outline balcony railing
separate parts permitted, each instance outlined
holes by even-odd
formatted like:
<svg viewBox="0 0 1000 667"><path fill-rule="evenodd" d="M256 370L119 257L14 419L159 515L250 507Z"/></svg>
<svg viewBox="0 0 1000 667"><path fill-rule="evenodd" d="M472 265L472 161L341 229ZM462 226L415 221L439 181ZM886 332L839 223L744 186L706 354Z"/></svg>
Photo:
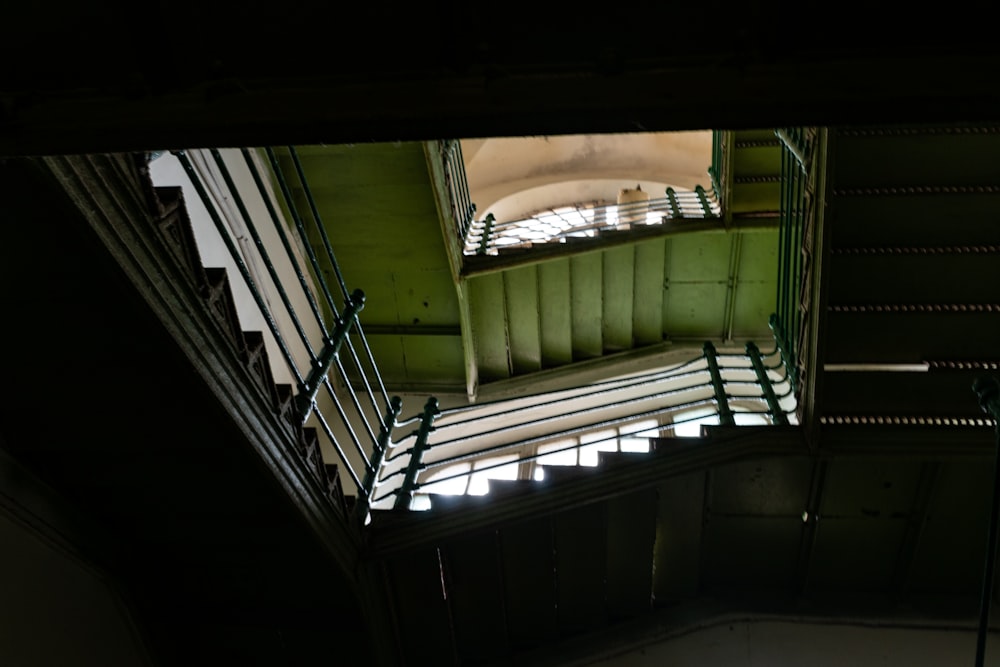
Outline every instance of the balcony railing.
<svg viewBox="0 0 1000 667"><path fill-rule="evenodd" d="M568 206L543 211L524 219L498 223L491 213L481 220L472 222L465 237L464 255L495 255L506 248L523 248L544 243L564 243L575 238L593 238L610 231L620 231L661 224L673 220L707 220L720 219L721 209L715 189L707 190L698 185L694 191L681 191L668 187L663 198L628 203L585 206Z"/></svg>
<svg viewBox="0 0 1000 667"><path fill-rule="evenodd" d="M458 228L458 232L461 239L465 239L468 235L476 212L476 206L471 200L470 196L461 144L460 140L443 140L439 142L440 158L443 166L445 185L448 195L454 221Z"/></svg>
<svg viewBox="0 0 1000 667"><path fill-rule="evenodd" d="M754 343L748 343L744 352L717 352L712 343L706 343L700 356L666 369L576 388L472 406L442 410L435 399L428 400L422 413L401 422L413 428L407 435L390 444L381 474L376 482L372 508L421 509L430 505L428 493L483 493L488 479L539 479L538 470L550 465L596 465L600 451L641 451L641 442L679 430L685 425L787 424L796 411L789 380L777 349L762 355Z"/></svg>
<svg viewBox="0 0 1000 667"><path fill-rule="evenodd" d="M771 318L770 324L780 349L794 392L800 393L804 371L804 356L808 342L808 324L806 320L811 298L813 241L816 218L815 202L818 183L818 173L816 155L821 132L816 128L788 128L775 131L782 143L781 200L779 238L779 269L776 311Z"/></svg>

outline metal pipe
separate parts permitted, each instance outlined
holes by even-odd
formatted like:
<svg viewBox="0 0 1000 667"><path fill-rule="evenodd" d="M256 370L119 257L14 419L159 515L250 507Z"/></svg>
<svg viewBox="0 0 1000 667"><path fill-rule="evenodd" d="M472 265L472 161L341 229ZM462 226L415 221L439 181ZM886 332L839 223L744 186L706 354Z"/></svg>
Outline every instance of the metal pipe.
<svg viewBox="0 0 1000 667"><path fill-rule="evenodd" d="M297 278L323 336L327 337L328 333L324 319L320 312L318 304L312 293L301 267L289 241L281 220L276 211L258 170L248 149L242 147L241 152L261 197L264 202L276 231L281 241L287 256L294 269Z"/></svg>
<svg viewBox="0 0 1000 667"><path fill-rule="evenodd" d="M317 358L307 335L296 313L294 308L267 250L235 185L219 150L213 149L210 151L251 237L274 285L311 361L315 363Z"/></svg>
<svg viewBox="0 0 1000 667"><path fill-rule="evenodd" d="M321 411L316 410L315 413L321 426L331 443L354 483L360 495L364 490L361 481L351 465L349 460L337 440Z"/></svg>
<svg viewBox="0 0 1000 667"><path fill-rule="evenodd" d="M288 150L312 215L314 223L319 233L345 300L349 295L346 284L335 257L328 235L309 186L296 150L294 146L287 146Z"/></svg>
<svg viewBox="0 0 1000 667"><path fill-rule="evenodd" d="M581 434L635 420L712 404L714 399L701 399L696 401L656 409L634 414L624 417L597 422L552 433L536 436L511 443L502 444L438 460L424 466L428 468L437 467L450 463L476 458L484 454L489 454L522 447L555 439ZM440 447L443 443L438 443L433 447ZM701 418L706 415L701 415L695 418Z"/></svg>
<svg viewBox="0 0 1000 667"><path fill-rule="evenodd" d="M977 395L981 409L994 419L997 439L997 448L995 452L993 490L990 518L987 533L987 544L982 585L979 623L976 648L976 667L984 667L986 641L989 628L989 620L997 554L998 534L998 518L1000 518L1000 382L995 378L978 378L972 388Z"/></svg>
<svg viewBox="0 0 1000 667"><path fill-rule="evenodd" d="M519 429L525 427L560 421L568 417L575 417L604 411L608 409L608 405L599 405L591 407L535 419L525 422L498 426L489 430L490 435ZM615 403L616 407L632 405L666 397L693 391L711 386L707 381L699 384L629 399ZM438 447L460 443L480 437L481 433L467 435L436 443L433 447ZM489 415L481 419L490 419L501 415ZM480 419L466 420L467 424ZM593 427L599 426L603 423L595 423ZM609 420L609 424L617 420Z"/></svg>
<svg viewBox="0 0 1000 667"><path fill-rule="evenodd" d="M341 421L365 465L366 474L371 472L371 464L354 429L332 387L328 376L324 376L321 381L327 389L336 410ZM373 442L375 441L373 436Z"/></svg>
<svg viewBox="0 0 1000 667"><path fill-rule="evenodd" d="M359 503L359 513L363 515L367 512L371 504L374 491L378 484L378 478L383 465L393 429L402 408L402 399L398 396L394 396L387 411L371 457L371 470L366 475L363 486L365 490L362 503Z"/></svg>
<svg viewBox="0 0 1000 667"><path fill-rule="evenodd" d="M335 318L338 310L315 253L310 242L301 217L274 151L269 146L265 150L281 192L291 214L301 241L309 259L314 273L324 295L328 306Z"/></svg>

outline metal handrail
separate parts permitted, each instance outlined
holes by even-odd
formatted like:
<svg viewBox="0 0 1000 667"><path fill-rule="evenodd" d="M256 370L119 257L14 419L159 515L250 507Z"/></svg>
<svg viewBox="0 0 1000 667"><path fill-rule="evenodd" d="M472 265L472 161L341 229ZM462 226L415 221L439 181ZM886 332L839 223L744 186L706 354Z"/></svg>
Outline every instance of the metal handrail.
<svg viewBox="0 0 1000 667"><path fill-rule="evenodd" d="M795 412L794 398L790 391L777 395L775 388L789 381L781 366L766 366L757 345L749 343L742 353L716 351L709 343L700 355L666 370L598 383L592 386L546 392L507 401L494 401L487 404L443 411L426 409L417 420L419 429L398 439L386 449L392 452L375 487L372 503L377 509L391 499L396 508L408 507L410 500L424 486L512 465L510 460L427 480L429 474L459 463L480 461L501 454L516 454L515 463L531 461L559 452L577 449L606 440L632 436L653 430L670 432L677 424L717 416L722 425L735 424L736 415L757 414L774 424L787 424ZM538 446L576 437L576 443L551 451L540 451ZM584 443L578 436L614 428L614 435ZM712 412L691 416L684 413L712 406ZM660 423L654 428L642 421L653 419ZM780 359L777 349L771 355Z"/></svg>
<svg viewBox="0 0 1000 667"><path fill-rule="evenodd" d="M298 184L329 261L337 278L339 299L334 298L306 232L307 221L300 214L296 199L273 149L264 149L272 171L265 178L251 151L243 149L231 155L243 157L227 161L221 150L174 152L239 274L296 384L290 409L297 423L304 426L311 419L333 447L347 477L354 483L362 508L371 497L385 450L401 406L399 399L389 400L359 323L358 313L364 306L364 294L359 290L348 292L294 146L288 148ZM334 387L335 378L350 386L351 379L341 360L342 349L348 351L375 410L375 424L352 390L348 399L342 399ZM260 197L271 226L281 245L270 249L258 229L260 223L247 203L249 197ZM288 238L287 229L295 227L312 270L311 280ZM241 191L231 170L244 167L254 183L250 190ZM367 372L352 344L351 335L358 337L364 344L370 367ZM308 309L298 310L289 288L297 281L301 294L294 295L308 304ZM344 437L350 440L360 463L355 463L338 441ZM324 465L308 465L326 487ZM380 388L385 404L380 407L372 389L372 382ZM327 314L322 312L314 292L324 295ZM285 334L292 334L296 348L305 354L298 358ZM259 265L266 267L266 278L250 268ZM279 316L292 324L287 333L279 323ZM273 194L265 183L269 177L278 186ZM238 234L248 234L253 243L241 242ZM293 223L286 222L279 210L288 211ZM282 270L295 275L285 285ZM278 262L270 256L276 250L283 253ZM301 319L306 310L313 316L311 320ZM279 297L274 305L270 300L271 293ZM200 172L191 155L202 165Z"/></svg>
<svg viewBox="0 0 1000 667"><path fill-rule="evenodd" d="M809 237L807 231L814 222L813 193L816 187L815 166L813 160L818 134L812 128L785 128L774 131L782 145L781 168L781 195L779 233L778 282L776 309L769 322L795 392L799 392L802 367L800 343L804 312L807 306L803 298L805 274L804 256L809 249L804 246Z"/></svg>

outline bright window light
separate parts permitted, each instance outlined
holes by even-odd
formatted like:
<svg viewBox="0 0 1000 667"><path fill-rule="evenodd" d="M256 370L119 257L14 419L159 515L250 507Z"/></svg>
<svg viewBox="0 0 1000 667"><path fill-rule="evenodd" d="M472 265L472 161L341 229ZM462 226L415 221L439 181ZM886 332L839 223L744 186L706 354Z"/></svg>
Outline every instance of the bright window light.
<svg viewBox="0 0 1000 667"><path fill-rule="evenodd" d="M505 456L494 456L476 461L475 468L478 472L472 473L472 477L469 481L469 489L467 493L471 496L484 496L490 492L490 479L517 479L517 469L518 465L516 453ZM488 470L483 469L501 463L508 463Z"/></svg>
<svg viewBox="0 0 1000 667"><path fill-rule="evenodd" d="M701 437L701 425L719 425L719 420L718 415L711 409L697 409L679 413L674 416L674 435L677 437Z"/></svg>
<svg viewBox="0 0 1000 667"><path fill-rule="evenodd" d="M752 413L733 411L735 425L768 425L770 422L766 415L758 413Z"/></svg>
<svg viewBox="0 0 1000 667"><path fill-rule="evenodd" d="M577 450L575 446L577 443L575 439L567 439L549 443L538 446L538 454L547 454L544 456L540 456L537 460L538 465L553 465L572 466L577 465Z"/></svg>
<svg viewBox="0 0 1000 667"><path fill-rule="evenodd" d="M464 494L469 480L468 476L462 476L438 482L436 480L454 476L471 471L471 464L463 462L449 466L429 476L426 481L422 483L420 490L422 494L460 495Z"/></svg>
<svg viewBox="0 0 1000 667"><path fill-rule="evenodd" d="M579 464L582 466L597 467L599 458L599 452L603 451L614 452L618 450L617 435L617 430L605 430L584 435L580 437L581 446Z"/></svg>
<svg viewBox="0 0 1000 667"><path fill-rule="evenodd" d="M649 452L649 438L654 438L659 437L659 422L654 419L630 424L619 429L621 436L619 440L620 448L622 452L632 452L645 453Z"/></svg>
<svg viewBox="0 0 1000 667"><path fill-rule="evenodd" d="M475 462L475 469L479 472L474 472L471 477L467 493L471 495L486 495L489 491L489 480L516 480L518 476L518 468L517 455L506 455L482 459ZM481 469L507 462L507 465L502 465L485 470Z"/></svg>

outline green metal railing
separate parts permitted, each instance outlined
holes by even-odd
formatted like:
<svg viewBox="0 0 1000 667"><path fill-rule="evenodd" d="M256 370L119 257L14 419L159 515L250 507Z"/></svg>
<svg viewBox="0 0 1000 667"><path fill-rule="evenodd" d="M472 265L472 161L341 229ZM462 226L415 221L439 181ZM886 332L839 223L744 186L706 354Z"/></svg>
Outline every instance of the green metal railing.
<svg viewBox="0 0 1000 667"><path fill-rule="evenodd" d="M811 128L786 128L775 131L782 143L780 221L779 232L778 281L776 309L769 322L782 355L794 391L799 391L802 371L803 317L808 308L809 291L806 261L810 253L808 245L814 213L813 203L816 184L816 175L813 162L819 132Z"/></svg>
<svg viewBox="0 0 1000 667"><path fill-rule="evenodd" d="M440 156L444 169L445 186L448 194L454 218L460 238L465 240L469 233L476 210L476 205L471 201L460 140L440 140Z"/></svg>
<svg viewBox="0 0 1000 667"><path fill-rule="evenodd" d="M578 388L537 394L512 401L499 401L452 409L439 410L436 400L430 399L422 413L400 423L416 428L389 446L389 452L372 501L374 508L410 508L415 497L433 485L483 474L514 464L537 463L552 455L593 446L615 439L637 436L647 437L651 430L667 435L683 423L712 421L723 426L753 422L786 425L796 409L790 383L777 348L763 356L755 344L748 343L743 352L719 352L708 342L698 357L664 370ZM574 439L572 443L554 450L552 446ZM612 428L614 435L593 436ZM650 419L657 422L655 429L649 426ZM499 455L503 461L489 463Z"/></svg>
<svg viewBox="0 0 1000 667"><path fill-rule="evenodd" d="M401 408L399 397L389 398L359 320L366 298L361 290L348 291L295 147L283 150L284 166L277 152L269 147L262 152L270 171L252 150L228 151L178 151L174 153L237 270L296 386L290 408L295 436L302 443L301 428L311 423L323 433L357 492L359 512L365 513ZM319 481L331 489L336 486L315 448L305 448L300 451ZM332 286L326 281L324 267L331 267L337 280ZM239 187L233 172L239 170L243 184L252 180L253 188ZM265 241L261 225L269 225L269 237L281 243ZM296 245L303 249L309 265L303 266ZM289 239L292 229L298 234L298 244ZM309 229L321 242L311 243ZM347 387L347 392L337 392L336 384ZM276 186L277 195L267 186L270 181ZM250 199L260 203L251 212ZM289 288L297 281L299 289L293 293ZM300 316L307 309L312 317L305 319ZM342 442L349 440L351 454ZM266 275L253 267L264 266ZM278 211L287 211L290 222Z"/></svg>
<svg viewBox="0 0 1000 667"><path fill-rule="evenodd" d="M537 244L565 242L569 238L597 237L606 232L660 224L674 220L721 220L722 211L716 189L707 190L700 185L690 191L679 191L668 187L663 198L619 204L596 204L592 206L568 206L541 211L528 218L498 223L491 213L482 220L472 222L465 237L464 255L494 255L504 248L530 247Z"/></svg>
<svg viewBox="0 0 1000 667"><path fill-rule="evenodd" d="M712 162L708 170L712 186L716 194L723 217L730 208L733 177L733 168L734 132L717 130L712 132Z"/></svg>

